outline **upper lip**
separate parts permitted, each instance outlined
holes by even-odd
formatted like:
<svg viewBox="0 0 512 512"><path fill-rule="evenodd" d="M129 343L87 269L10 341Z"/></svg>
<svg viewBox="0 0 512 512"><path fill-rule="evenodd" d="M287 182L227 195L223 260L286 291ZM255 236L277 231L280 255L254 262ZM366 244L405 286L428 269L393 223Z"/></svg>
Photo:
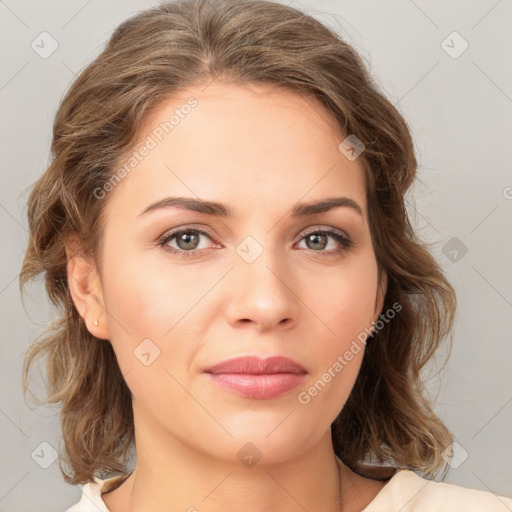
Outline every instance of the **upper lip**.
<svg viewBox="0 0 512 512"><path fill-rule="evenodd" d="M295 361L287 357L279 356L274 356L263 359L255 356L242 356L223 361L206 369L205 372L215 374L227 373L234 374L252 374L256 375L261 374L292 373L296 374L307 373L304 367Z"/></svg>

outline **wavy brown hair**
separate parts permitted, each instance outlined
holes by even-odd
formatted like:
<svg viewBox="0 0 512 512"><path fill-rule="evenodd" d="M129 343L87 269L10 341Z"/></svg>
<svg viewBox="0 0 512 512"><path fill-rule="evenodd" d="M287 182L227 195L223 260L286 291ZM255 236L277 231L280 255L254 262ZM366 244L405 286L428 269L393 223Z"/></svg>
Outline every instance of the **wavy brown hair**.
<svg viewBox="0 0 512 512"><path fill-rule="evenodd" d="M264 0L183 1L166 3L142 12L122 23L114 32L104 50L78 76L63 99L55 117L49 169L35 183L28 200L29 241L20 274L21 293L27 282L43 272L46 290L60 315L26 351L23 369L23 384L26 397L31 363L46 355L47 389L46 403L60 403L64 445L60 467L66 481L75 485L92 481L94 474L126 472L127 455L134 442L134 429L131 395L121 373L111 344L93 338L75 307L67 283L66 236L73 234L81 241L82 249L98 266L103 225L102 214L109 198L98 200L93 192L112 177L119 163L134 146L146 117L175 92L213 80L239 84L268 84L318 100L330 112L341 133L355 135L366 147L360 157L365 173L370 229L380 275L387 273L387 287L383 311L398 302L403 309L368 342L356 384L331 429L335 453L353 470L363 475L369 459L391 466L411 468L430 476L447 469L442 453L452 440L450 432L432 410L420 372L452 330L456 306L455 293L425 243L415 235L406 211L405 196L416 176L417 162L410 130L404 118L380 90L358 53L339 35L303 11ZM63 461L70 467L69 473L61 466Z"/></svg>

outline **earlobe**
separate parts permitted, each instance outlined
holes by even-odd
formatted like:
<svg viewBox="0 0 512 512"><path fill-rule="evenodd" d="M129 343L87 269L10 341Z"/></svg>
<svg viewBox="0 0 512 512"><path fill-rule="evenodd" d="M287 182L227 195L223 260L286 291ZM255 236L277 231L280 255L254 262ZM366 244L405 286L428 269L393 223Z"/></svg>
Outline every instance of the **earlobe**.
<svg viewBox="0 0 512 512"><path fill-rule="evenodd" d="M76 238L70 239L66 245L67 265L67 274L70 293L76 308L81 317L83 318L89 332L94 336L101 339L110 339L109 334L100 280L96 268L94 261L81 253L79 243Z"/></svg>

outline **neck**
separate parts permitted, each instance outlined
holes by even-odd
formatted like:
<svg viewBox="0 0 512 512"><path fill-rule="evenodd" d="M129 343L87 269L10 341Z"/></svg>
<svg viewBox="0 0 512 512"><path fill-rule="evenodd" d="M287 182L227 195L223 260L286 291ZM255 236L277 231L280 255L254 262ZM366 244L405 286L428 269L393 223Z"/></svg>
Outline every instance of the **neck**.
<svg viewBox="0 0 512 512"><path fill-rule="evenodd" d="M345 496L352 490L350 472L334 454L328 443L323 443L314 449L290 459L271 464L263 464L263 458L251 467L246 467L237 460L218 460L203 454L187 453L187 448L173 449L173 457L165 458L161 450L144 450L142 446L137 446L137 465L132 473L119 489L119 495L114 499L113 493L104 497L111 512L140 512L149 510L182 511L195 512L207 509L211 512L242 510L249 512L269 512L273 511L288 512L302 510L329 512L339 512L344 509Z"/></svg>
<svg viewBox="0 0 512 512"><path fill-rule="evenodd" d="M299 446L291 439L267 436L254 441L255 447L244 440L230 440L212 444L206 439L198 439L197 445L191 445L154 422L138 420L143 411L135 411L135 427L136 468L120 487L103 497L110 512L184 511L193 512L205 510L212 512L226 512L242 510L246 512L296 512L300 510L331 512L349 511L354 500L360 502L359 496L361 480L335 456L330 428L317 440L309 439Z"/></svg>
<svg viewBox="0 0 512 512"><path fill-rule="evenodd" d="M177 467L172 477L162 473L158 475L153 471L145 471L142 466L138 466L130 477L132 485L129 489L129 512L140 512L150 510L183 511L196 512L206 508L211 512L228 512L238 510L250 512L269 512L273 511L288 512L302 510L329 512L341 512L343 504L340 462L334 456L319 467L309 467L299 460L274 466L262 466L256 471L252 468L241 468L240 463L222 464L215 462L207 463L205 468L190 473L188 466L181 474Z"/></svg>

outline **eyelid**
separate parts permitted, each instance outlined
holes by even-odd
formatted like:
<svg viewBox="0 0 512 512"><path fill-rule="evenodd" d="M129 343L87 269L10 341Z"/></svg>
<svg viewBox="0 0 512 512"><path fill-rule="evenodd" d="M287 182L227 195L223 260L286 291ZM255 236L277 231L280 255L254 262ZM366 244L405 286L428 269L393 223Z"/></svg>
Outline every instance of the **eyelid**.
<svg viewBox="0 0 512 512"><path fill-rule="evenodd" d="M319 251L309 250L314 253L318 252L319 255L332 256L340 253L349 251L354 248L356 244L350 235L343 230L331 226L321 225L315 225L300 231L297 235L299 238L294 244L299 243L307 236L314 233L322 233L326 234L337 241L342 246L338 249L326 251ZM208 237L216 246L223 245L215 242L215 237L210 234L206 226L199 224L187 224L179 226L167 231L157 239L157 244L165 251L184 257L191 256L211 250L211 248L201 249L194 249L188 251L166 247L170 240L182 232L192 231Z"/></svg>
<svg viewBox="0 0 512 512"><path fill-rule="evenodd" d="M215 242L215 236L210 233L207 228L202 225L187 224L182 226L178 226L172 229L168 230L163 234L159 236L156 242L159 246L163 246L172 238L179 234L179 233L191 231L205 236L212 240L212 243L219 245L221 245ZM195 249L197 250L185 251L178 251L181 252L186 252L191 253L194 251L202 252L208 249ZM172 247L171 250L172 253Z"/></svg>
<svg viewBox="0 0 512 512"><path fill-rule="evenodd" d="M306 236L311 233L319 232L324 231L329 231L327 232L333 231L337 233L347 239L351 239L348 233L343 230L336 228L332 226L322 225L316 225L310 228L306 228L306 230L301 230L297 235L302 237Z"/></svg>
<svg viewBox="0 0 512 512"><path fill-rule="evenodd" d="M210 230L207 226L200 224L184 224L184 225L173 228L166 231L161 235L159 236L157 240L160 241L174 234L176 234L182 231L196 231L200 233L204 234L211 238L215 237L210 231Z"/></svg>
<svg viewBox="0 0 512 512"><path fill-rule="evenodd" d="M215 236L209 232L209 228L207 226L200 224L185 224L168 230L158 237L157 241L161 241L170 236L186 230L197 231L211 238L215 238ZM320 231L334 231L347 239L351 239L350 235L343 230L332 226L323 225L314 225L311 227L299 230L294 238L307 236L308 234Z"/></svg>

